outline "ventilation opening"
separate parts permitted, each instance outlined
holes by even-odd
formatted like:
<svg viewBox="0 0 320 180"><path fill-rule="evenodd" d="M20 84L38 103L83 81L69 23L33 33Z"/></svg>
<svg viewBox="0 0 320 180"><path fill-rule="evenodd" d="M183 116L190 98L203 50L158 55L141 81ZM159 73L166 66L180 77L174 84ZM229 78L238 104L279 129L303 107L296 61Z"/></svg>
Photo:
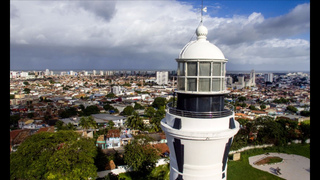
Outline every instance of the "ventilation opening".
<svg viewBox="0 0 320 180"><path fill-rule="evenodd" d="M229 120L229 129L234 129L235 127L235 123L233 118L232 116Z"/></svg>
<svg viewBox="0 0 320 180"><path fill-rule="evenodd" d="M173 126L174 129L179 129L177 130L181 129L181 119L179 118L175 118Z"/></svg>
<svg viewBox="0 0 320 180"><path fill-rule="evenodd" d="M174 140L173 144L176 157L178 169L179 172L183 173L184 156L184 146L185 145L181 144L181 140L179 139L174 138Z"/></svg>
<svg viewBox="0 0 320 180"><path fill-rule="evenodd" d="M222 162L223 163L222 170L223 172L225 170L228 157L229 150L231 146L232 140L232 138L229 138L228 143L226 143L224 154L224 156Z"/></svg>

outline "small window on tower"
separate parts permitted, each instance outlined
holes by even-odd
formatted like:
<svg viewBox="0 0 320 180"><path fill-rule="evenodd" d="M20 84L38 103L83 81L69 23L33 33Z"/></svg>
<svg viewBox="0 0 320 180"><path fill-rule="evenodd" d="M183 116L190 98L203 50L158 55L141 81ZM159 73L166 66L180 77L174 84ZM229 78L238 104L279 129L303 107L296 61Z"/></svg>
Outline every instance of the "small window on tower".
<svg viewBox="0 0 320 180"><path fill-rule="evenodd" d="M183 77L181 78L180 76L178 79L178 89L181 90L185 90L185 78Z"/></svg>
<svg viewBox="0 0 320 180"><path fill-rule="evenodd" d="M179 62L178 65L178 76L184 76L185 74L185 66L184 62Z"/></svg>
<svg viewBox="0 0 320 180"><path fill-rule="evenodd" d="M199 65L199 72L200 76L210 76L210 62L200 62Z"/></svg>
<svg viewBox="0 0 320 180"><path fill-rule="evenodd" d="M221 76L221 64L219 61L218 63L216 62L213 63L212 72L213 76Z"/></svg>
<svg viewBox="0 0 320 180"><path fill-rule="evenodd" d="M202 92L209 92L210 90L210 83L211 85L210 80L210 78L200 78L199 81L199 91Z"/></svg>
<svg viewBox="0 0 320 180"><path fill-rule="evenodd" d="M195 62L189 62L187 65L187 75L190 76L197 76L197 63Z"/></svg>
<svg viewBox="0 0 320 180"><path fill-rule="evenodd" d="M197 88L197 84L196 80L198 79L194 78L188 78L187 81L187 91L195 91L197 90L196 86Z"/></svg>
<svg viewBox="0 0 320 180"><path fill-rule="evenodd" d="M215 78L213 79L212 80L212 91L220 91L220 78Z"/></svg>

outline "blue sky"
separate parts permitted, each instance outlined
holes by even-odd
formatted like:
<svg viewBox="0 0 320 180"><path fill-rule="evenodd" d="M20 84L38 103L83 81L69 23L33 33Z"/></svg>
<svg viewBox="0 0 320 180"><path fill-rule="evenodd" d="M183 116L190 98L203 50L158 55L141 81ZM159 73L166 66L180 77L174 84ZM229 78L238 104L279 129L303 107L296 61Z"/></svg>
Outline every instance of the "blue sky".
<svg viewBox="0 0 320 180"><path fill-rule="evenodd" d="M168 0L160 1L109 1L17 1L10 1L10 70L45 70L106 69L176 69L177 65L175 59L184 45L188 43L200 21L200 13L201 1L197 0L179 1ZM290 71L308 71L310 67L310 1L281 0L241 1L222 0L218 1L204 1L203 5L207 8L207 13L204 13L204 25L209 29L208 40L220 48L228 60L227 69L233 71L240 70L277 71L281 70Z"/></svg>

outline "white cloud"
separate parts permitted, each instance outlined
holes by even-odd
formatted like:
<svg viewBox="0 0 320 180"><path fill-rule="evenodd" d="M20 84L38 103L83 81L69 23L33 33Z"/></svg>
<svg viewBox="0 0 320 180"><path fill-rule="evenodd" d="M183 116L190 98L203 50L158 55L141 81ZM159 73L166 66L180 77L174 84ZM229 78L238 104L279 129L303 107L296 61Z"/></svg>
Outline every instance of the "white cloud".
<svg viewBox="0 0 320 180"><path fill-rule="evenodd" d="M15 50L15 44L27 44L33 47L41 47L41 51L53 54L52 60L55 54L59 54L58 62L63 58L63 64L71 66L78 57L79 64L84 63L84 67L96 65L103 68L106 59L113 64L122 64L128 68L165 68L176 69L175 59L183 46L190 40L200 20L198 12L190 4L173 1L89 1L44 1L11 1L10 8L11 21L10 26L11 58L12 64L19 63L19 57L34 59L49 58L41 53L39 49L29 49L36 58L20 54L27 51ZM309 18L310 4L301 4L287 14L277 17L265 19L262 13L253 12L248 16L234 16L227 18L204 16L204 25L209 28L208 40L220 47L230 63L239 64L266 64L275 65L287 62L295 63L303 58L303 62L308 63L309 55L309 41L292 37L304 33L308 33L310 26ZM215 9L224 10L219 6Z"/></svg>
<svg viewBox="0 0 320 180"><path fill-rule="evenodd" d="M228 58L230 63L235 64L261 65L270 64L277 66L290 65L295 64L297 65L304 64L304 67L308 67L310 56L310 44L308 41L301 39L285 39L283 40L274 38L276 39L261 40L250 44L246 43L243 43L239 45L228 46L224 45L220 48L229 56L225 57Z"/></svg>

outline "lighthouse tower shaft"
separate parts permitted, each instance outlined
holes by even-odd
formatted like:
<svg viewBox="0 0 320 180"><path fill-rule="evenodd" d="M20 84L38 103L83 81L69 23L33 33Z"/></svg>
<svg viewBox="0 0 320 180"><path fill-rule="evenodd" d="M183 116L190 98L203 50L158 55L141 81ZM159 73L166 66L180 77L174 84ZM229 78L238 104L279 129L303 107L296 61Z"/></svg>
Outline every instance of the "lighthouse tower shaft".
<svg viewBox="0 0 320 180"><path fill-rule="evenodd" d="M224 104L224 96L230 92L225 89L225 66L227 61L220 49L205 39L209 30L201 24L196 30L197 40L189 42L181 51L179 56L176 60L178 64L178 79L177 104L168 104L168 106L165 118L161 122L161 127L165 133L170 151L170 180L182 179L186 180L215 179L226 179L227 160L229 151L233 137L239 130L239 123L234 120L234 115L233 108Z"/></svg>

